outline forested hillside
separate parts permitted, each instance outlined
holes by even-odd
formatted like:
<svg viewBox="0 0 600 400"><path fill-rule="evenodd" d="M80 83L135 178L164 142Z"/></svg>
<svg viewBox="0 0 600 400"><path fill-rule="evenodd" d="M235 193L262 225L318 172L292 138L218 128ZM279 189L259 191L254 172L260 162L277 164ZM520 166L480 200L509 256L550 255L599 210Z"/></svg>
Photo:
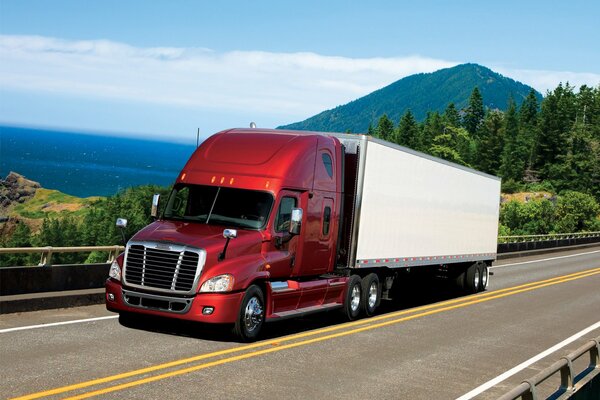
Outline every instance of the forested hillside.
<svg viewBox="0 0 600 400"><path fill-rule="evenodd" d="M424 73L412 75L399 80L385 87L344 105L320 113L303 121L280 127L286 129L338 132L350 131L356 133L365 133L370 124L375 124L379 116L385 114L394 121L398 121L409 108L417 121L424 121L428 112L443 112L447 105L453 103L460 110L467 106L470 93L474 87L478 87L482 96L484 106L489 109L507 110L508 99L512 96L518 106L522 103L532 88L495 72L483 66L475 64L464 64L436 71L432 73ZM537 100L541 101L543 95L534 91Z"/></svg>

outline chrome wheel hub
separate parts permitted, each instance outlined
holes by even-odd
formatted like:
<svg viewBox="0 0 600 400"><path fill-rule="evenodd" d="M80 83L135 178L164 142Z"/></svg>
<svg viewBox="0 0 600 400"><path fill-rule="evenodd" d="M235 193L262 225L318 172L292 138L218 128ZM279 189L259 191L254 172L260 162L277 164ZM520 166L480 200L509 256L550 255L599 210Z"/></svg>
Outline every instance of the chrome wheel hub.
<svg viewBox="0 0 600 400"><path fill-rule="evenodd" d="M358 310L360 302L360 295L361 297L360 289L359 285L355 285L352 289L351 300L350 306L352 310L353 311L354 311Z"/></svg>
<svg viewBox="0 0 600 400"><path fill-rule="evenodd" d="M475 288L478 288L479 286L480 277L478 273L476 273L474 274L473 283Z"/></svg>
<svg viewBox="0 0 600 400"><path fill-rule="evenodd" d="M487 287L488 280L488 276L489 272L487 267L483 269L482 274L481 281L483 289Z"/></svg>
<svg viewBox="0 0 600 400"><path fill-rule="evenodd" d="M369 288L369 290L368 305L371 309L375 307L377 301L378 287L378 286L377 282L372 282Z"/></svg>
<svg viewBox="0 0 600 400"><path fill-rule="evenodd" d="M245 325L248 332L251 332L257 328L261 324L263 317L263 310L260 302L257 297L253 297L249 300L245 309L244 320Z"/></svg>

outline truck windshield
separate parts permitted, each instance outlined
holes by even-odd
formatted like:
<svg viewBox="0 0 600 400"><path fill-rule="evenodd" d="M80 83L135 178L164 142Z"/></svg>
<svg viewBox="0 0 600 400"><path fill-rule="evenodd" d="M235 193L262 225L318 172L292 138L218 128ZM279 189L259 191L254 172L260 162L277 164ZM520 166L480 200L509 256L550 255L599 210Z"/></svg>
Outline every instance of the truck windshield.
<svg viewBox="0 0 600 400"><path fill-rule="evenodd" d="M183 220L193 222L253 229L262 229L266 224L273 202L272 194L265 192L233 188L198 185L176 185L171 192L163 216L167 220Z"/></svg>

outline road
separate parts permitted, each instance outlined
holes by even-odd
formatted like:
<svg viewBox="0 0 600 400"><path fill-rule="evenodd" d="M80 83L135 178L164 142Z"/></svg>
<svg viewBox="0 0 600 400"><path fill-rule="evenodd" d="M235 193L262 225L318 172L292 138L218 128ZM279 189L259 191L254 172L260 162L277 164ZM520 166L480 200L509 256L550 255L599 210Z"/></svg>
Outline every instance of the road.
<svg viewBox="0 0 600 400"><path fill-rule="evenodd" d="M263 340L251 345L236 343L225 328L160 320L127 322L125 326L101 306L0 315L0 399L29 395L33 398L181 399L196 397L206 399L286 398L291 399L366 398L391 399L455 399L469 392L477 399L494 399L575 349L589 339L600 336L600 247L496 262L489 290L478 295L457 297L435 287L413 287L396 303L384 302L375 317L347 323L335 312L267 325ZM568 338L570 342L502 381L485 390L473 390ZM555 378L542 391L558 383ZM588 328L580 338L572 336Z"/></svg>

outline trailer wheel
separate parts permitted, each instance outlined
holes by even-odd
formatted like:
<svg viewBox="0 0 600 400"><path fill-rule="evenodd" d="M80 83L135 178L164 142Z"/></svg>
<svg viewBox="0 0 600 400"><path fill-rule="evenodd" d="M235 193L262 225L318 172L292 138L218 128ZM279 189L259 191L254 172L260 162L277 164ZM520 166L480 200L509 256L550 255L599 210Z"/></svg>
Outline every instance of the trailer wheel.
<svg viewBox="0 0 600 400"><path fill-rule="evenodd" d="M357 319L360 314L361 309L362 297L362 291L361 278L356 275L351 275L348 281L348 285L343 310L344 313L349 320L353 320Z"/></svg>
<svg viewBox="0 0 600 400"><path fill-rule="evenodd" d="M456 288L460 291L465 291L466 287L465 288L466 274L466 267L461 266L459 271L457 275L455 276L454 280L454 284Z"/></svg>
<svg viewBox="0 0 600 400"><path fill-rule="evenodd" d="M480 269L481 273L480 280L480 291L484 291L487 289L489 281L489 267L487 263L481 263Z"/></svg>
<svg viewBox="0 0 600 400"><path fill-rule="evenodd" d="M371 273L362 279L362 293L363 297L362 302L362 308L366 316L372 316L380 302L381 293L378 276L375 273Z"/></svg>
<svg viewBox="0 0 600 400"><path fill-rule="evenodd" d="M476 293L480 290L481 272L481 268L479 262L475 262L467 268L466 273L465 288L467 292L471 294Z"/></svg>
<svg viewBox="0 0 600 400"><path fill-rule="evenodd" d="M241 340L245 342L255 341L259 334L265 319L264 295L261 289L255 285L251 285L246 291L241 304L238 317L233 328L233 333Z"/></svg>

